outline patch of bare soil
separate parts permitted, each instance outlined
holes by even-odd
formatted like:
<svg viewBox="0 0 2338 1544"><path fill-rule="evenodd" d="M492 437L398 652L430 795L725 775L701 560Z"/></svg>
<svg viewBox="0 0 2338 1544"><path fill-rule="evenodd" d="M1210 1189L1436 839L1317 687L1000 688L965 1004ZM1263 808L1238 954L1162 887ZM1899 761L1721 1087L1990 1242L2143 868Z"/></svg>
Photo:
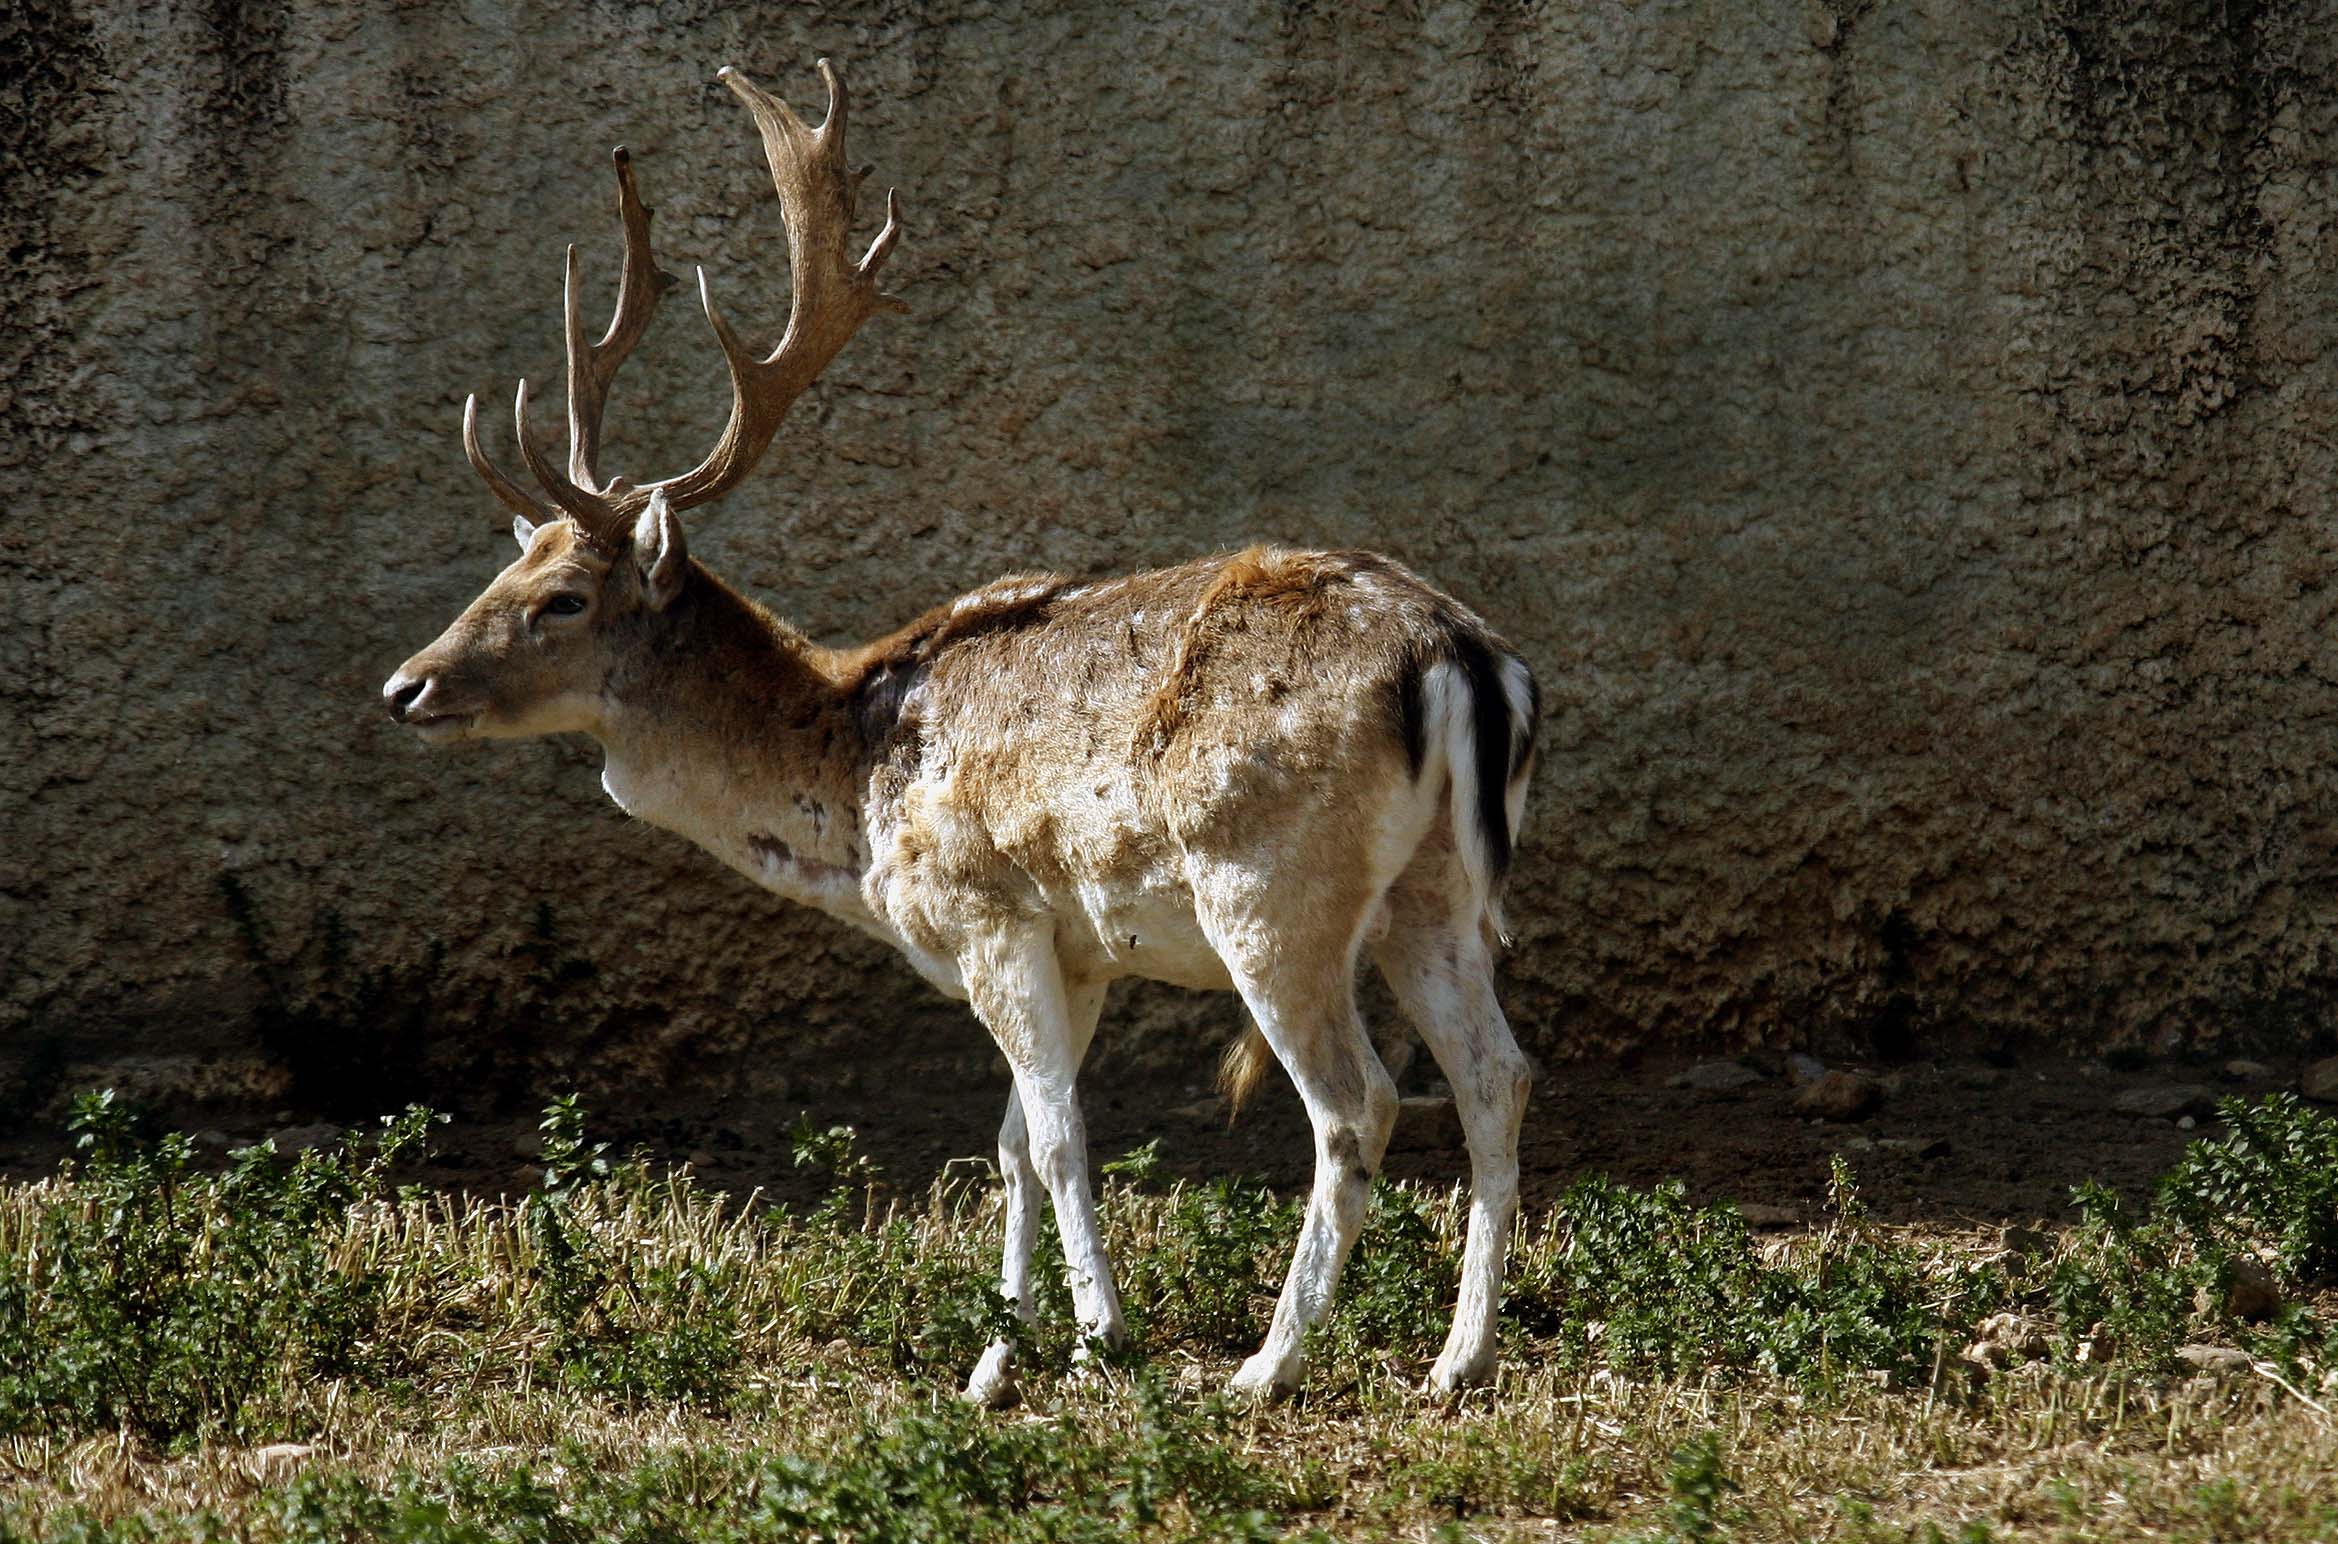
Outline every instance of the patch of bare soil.
<svg viewBox="0 0 2338 1544"><path fill-rule="evenodd" d="M1735 1199L1757 1225L1792 1226L1820 1215L1831 1153L1850 1160L1870 1209L1882 1220L1952 1227L2067 1216L2070 1186L2092 1177L2138 1197L2196 1135L2215 1129L2208 1098L2295 1087L2298 1064L2286 1061L2234 1076L2215 1063L2112 1068L2092 1059L2035 1057L1998 1065L1969 1060L1842 1068L1876 1084L1874 1109L1851 1121L1820 1120L1796 1109L1813 1070L1769 1055L1735 1063L1650 1058L1551 1064L1536 1081L1520 1143L1528 1205L1548 1204L1579 1176L1599 1171L1641 1187L1677 1176L1698 1200ZM788 1131L798 1120L855 1126L862 1150L897 1190L915 1194L941 1173L987 1174L1007 1085L1003 1067L975 1079L862 1067L856 1091L758 1104L718 1087L644 1089L624 1107L590 1106L594 1135L662 1162L691 1162L712 1186L799 1202L823 1194L830 1177L794 1166ZM1288 1086L1275 1082L1232 1124L1205 1084L1206 1061L1183 1081L1133 1074L1116 1054L1101 1054L1083 1087L1093 1154L1102 1162L1158 1137L1161 1175L1195 1180L1240 1173L1292 1191L1307 1185L1313 1153L1303 1114ZM531 1183L534 1118L520 1115L448 1125L420 1182L489 1193L515 1191ZM316 1137L311 1114L166 1111L218 1151L271 1134ZM1392 1178L1446 1183L1468 1177L1466 1156L1430 1131L1426 1147L1401 1136L1385 1167ZM67 1148L54 1120L0 1133L0 1174L22 1178L50 1170ZM1441 1093L1423 1056L1403 1079L1408 1094ZM2157 1115L2121 1106L2182 1107Z"/></svg>
<svg viewBox="0 0 2338 1544"><path fill-rule="evenodd" d="M2216 1128L2205 1098L2191 1103L2202 1114L2138 1115L2119 1107L2179 1087L2251 1097L2295 1084L2296 1066L2281 1065L2247 1078L2228 1078L2217 1068L2160 1064L2120 1071L2086 1059L2040 1058L2002 1067L1967 1061L1862 1069L1882 1086L1874 1111L1855 1121L1824 1121L1796 1112L1798 1088L1775 1057L1744 1064L1762 1076L1733 1089L1709 1090L1679 1084L1698 1062L1647 1058L1632 1065L1600 1060L1554 1064L1536 1081L1520 1140L1526 1204L1548 1204L1578 1178L1598 1171L1640 1187L1679 1177L1699 1202L1731 1198L1759 1225L1791 1225L1820 1216L1832 1153L1847 1157L1873 1214L1886 1221L1954 1226L2068 1217L2070 1187L2091 1178L2138 1198L2191 1140ZM1240 1172L1292 1190L1308 1183L1313 1152L1303 1112L1286 1084L1267 1090L1232 1124L1204 1088L1113 1087L1101 1081L1086 1090L1092 1152L1102 1160L1159 1137L1163 1174L1198 1179ZM916 1184L954 1156L990 1153L993 1127L957 1101L955 1123L938 1111L907 1121L866 1094L856 1110L817 1110L814 1118L851 1122L887 1173ZM1456 1148L1392 1151L1384 1168L1391 1178L1447 1183L1468 1178L1467 1156ZM763 1184L775 1178L749 1141L722 1177Z"/></svg>

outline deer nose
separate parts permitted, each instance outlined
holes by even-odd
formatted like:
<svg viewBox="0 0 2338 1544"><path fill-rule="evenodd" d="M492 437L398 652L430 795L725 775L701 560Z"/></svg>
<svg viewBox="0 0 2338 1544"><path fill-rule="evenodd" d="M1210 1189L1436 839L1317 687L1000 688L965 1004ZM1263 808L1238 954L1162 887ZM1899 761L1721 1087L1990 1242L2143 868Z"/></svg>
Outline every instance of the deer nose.
<svg viewBox="0 0 2338 1544"><path fill-rule="evenodd" d="M386 707L395 721L404 722L410 710L430 686L428 677L410 677L401 672L390 679L382 689Z"/></svg>

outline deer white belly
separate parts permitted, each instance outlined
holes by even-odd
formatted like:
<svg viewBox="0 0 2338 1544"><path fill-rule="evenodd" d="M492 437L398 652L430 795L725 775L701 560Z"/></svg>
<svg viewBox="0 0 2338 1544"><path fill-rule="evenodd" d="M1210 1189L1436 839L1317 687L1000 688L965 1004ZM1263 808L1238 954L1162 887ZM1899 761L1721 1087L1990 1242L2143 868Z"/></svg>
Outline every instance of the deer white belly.
<svg viewBox="0 0 2338 1544"><path fill-rule="evenodd" d="M1223 961L1208 943L1194 916L1190 894L1182 885L1133 889L1090 885L1059 901L1057 944L1067 975L1095 980L1134 976L1192 989L1223 990L1233 985Z"/></svg>

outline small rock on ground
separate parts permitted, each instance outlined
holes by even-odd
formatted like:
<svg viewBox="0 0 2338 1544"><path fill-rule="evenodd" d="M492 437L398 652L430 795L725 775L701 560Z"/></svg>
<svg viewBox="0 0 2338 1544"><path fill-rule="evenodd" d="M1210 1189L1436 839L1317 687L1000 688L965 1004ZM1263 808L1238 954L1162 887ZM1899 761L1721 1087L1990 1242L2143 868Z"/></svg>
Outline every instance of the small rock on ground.
<svg viewBox="0 0 2338 1544"><path fill-rule="evenodd" d="M1786 1057L1786 1069L1789 1082L1798 1088L1817 1081L1825 1076L1828 1070L1822 1061L1806 1053L1795 1052Z"/></svg>
<svg viewBox="0 0 2338 1544"><path fill-rule="evenodd" d="M1713 1092L1733 1090L1764 1081L1764 1075L1755 1069L1735 1061L1702 1062L1668 1080L1668 1087Z"/></svg>
<svg viewBox="0 0 2338 1544"><path fill-rule="evenodd" d="M2179 1359L2201 1372L2217 1375L2231 1375L2250 1371L2253 1363L2247 1353L2235 1348L2203 1344L2188 1344L2178 1348L2175 1354Z"/></svg>
<svg viewBox="0 0 2338 1544"><path fill-rule="evenodd" d="M1991 1316L1978 1326L1977 1338L1962 1352L1962 1359L1982 1368L1995 1369L2043 1357L2048 1349L2045 1338L2015 1314L2002 1312Z"/></svg>
<svg viewBox="0 0 2338 1544"><path fill-rule="evenodd" d="M2248 1081L2270 1077L2272 1069L2266 1064L2249 1059L2233 1059L2225 1062L2222 1069L2225 1076L2233 1080Z"/></svg>
<svg viewBox="0 0 2338 1544"><path fill-rule="evenodd" d="M343 1128L327 1123L318 1123L285 1126L272 1132L269 1139L273 1141L280 1152L291 1153L332 1145L340 1140L344 1134Z"/></svg>
<svg viewBox="0 0 2338 1544"><path fill-rule="evenodd" d="M1828 1072L1802 1090L1795 1098L1793 1107L1797 1113L1832 1121L1853 1121L1870 1114L1882 1102L1883 1090L1874 1081L1860 1074L1836 1070Z"/></svg>
<svg viewBox="0 0 2338 1544"><path fill-rule="evenodd" d="M2222 1294L2206 1286L2195 1293L2195 1307L2204 1314L2219 1308L2233 1318L2250 1322L2261 1322L2272 1319L2282 1306L2283 1298L2278 1282L2270 1268L2259 1258L2244 1255L2236 1258L2230 1264Z"/></svg>
<svg viewBox="0 0 2338 1544"><path fill-rule="evenodd" d="M2214 1112L2214 1095L2207 1087L2196 1084L2174 1084L2142 1087L2128 1090L2116 1096L2112 1105L2118 1112L2147 1117L2170 1118L2186 1115L2203 1116Z"/></svg>
<svg viewBox="0 0 2338 1544"><path fill-rule="evenodd" d="M1873 1140L1872 1147L1880 1151L1905 1154L1928 1160L1946 1157L1952 1150L1950 1142L1946 1138L1932 1137L1928 1138L1881 1138Z"/></svg>
<svg viewBox="0 0 2338 1544"><path fill-rule="evenodd" d="M2331 1057L2315 1062L2307 1067L2301 1077L2300 1090L2306 1098L2321 1102L2338 1102L2338 1057Z"/></svg>

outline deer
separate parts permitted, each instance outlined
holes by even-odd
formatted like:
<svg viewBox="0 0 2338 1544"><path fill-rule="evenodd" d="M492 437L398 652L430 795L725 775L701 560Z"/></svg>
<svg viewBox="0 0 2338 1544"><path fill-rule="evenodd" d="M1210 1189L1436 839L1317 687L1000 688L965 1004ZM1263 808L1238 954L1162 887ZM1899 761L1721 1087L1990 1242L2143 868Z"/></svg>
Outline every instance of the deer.
<svg viewBox="0 0 2338 1544"><path fill-rule="evenodd" d="M820 60L828 111L817 130L733 67L717 72L757 127L786 224L792 311L776 348L759 356L723 320L701 267L698 299L729 370L732 408L713 449L691 470L643 484L601 472L601 424L611 382L676 279L658 266L627 151L614 152L623 253L613 317L597 343L582 325L576 246L568 246L563 297L569 437L565 468L538 442L521 380L513 430L533 491L483 453L475 394L462 411L465 457L512 517L520 555L382 688L389 714L429 744L581 733L602 748L604 790L628 815L686 838L754 883L877 937L987 1028L1012 1076L996 1152L1004 1202L1001 1296L1028 1324L1041 1199L1052 1205L1082 1343L1075 1373L1125 1337L1125 1320L1097 1220L1077 1080L1111 982L1131 976L1238 995L1250 1018L1220 1067L1232 1110L1277 1063L1294 1083L1313 1131L1314 1180L1265 1342L1232 1376L1235 1393L1273 1399L1300 1388L1306 1333L1328 1310L1390 1137L1398 1096L1355 1003L1367 955L1450 1082L1470 1161L1471 1191L1458 1302L1427 1386L1448 1393L1491 1379L1530 1070L1496 999L1496 952L1507 940L1500 899L1534 763L1540 691L1530 667L1477 614L1386 556L1259 546L1111 579L1025 572L979 587L864 645L822 646L690 557L680 514L731 492L763 456L790 407L870 317L908 308L877 281L900 232L898 195L860 258L848 255L863 170L845 164L846 92L832 62ZM1004 1336L980 1354L964 1397L995 1406L1017 1397L1016 1345Z"/></svg>

